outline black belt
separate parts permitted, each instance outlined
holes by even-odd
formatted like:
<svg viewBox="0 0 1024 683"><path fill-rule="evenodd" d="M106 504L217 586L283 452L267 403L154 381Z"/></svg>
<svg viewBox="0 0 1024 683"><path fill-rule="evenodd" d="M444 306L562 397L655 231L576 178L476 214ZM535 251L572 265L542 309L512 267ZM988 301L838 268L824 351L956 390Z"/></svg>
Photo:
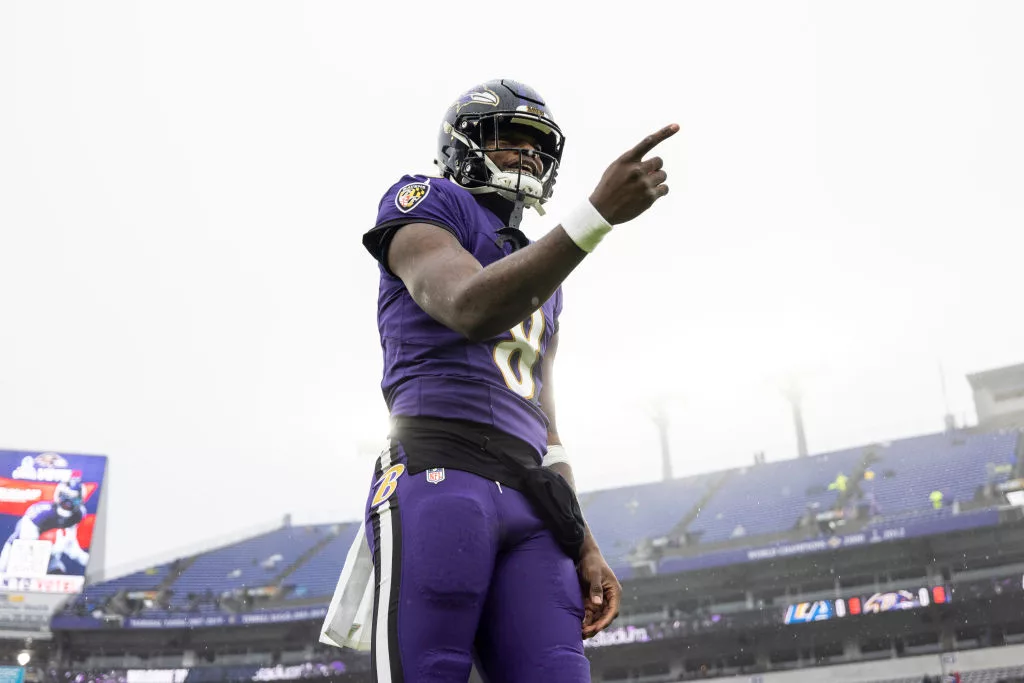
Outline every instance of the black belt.
<svg viewBox="0 0 1024 683"><path fill-rule="evenodd" d="M395 418L391 436L403 446L410 475L432 468L441 467L463 471L502 483L524 495L569 557L578 562L585 533L585 524L576 495L566 480L549 468L541 467L536 450L524 441L487 425L458 420L400 416Z"/></svg>

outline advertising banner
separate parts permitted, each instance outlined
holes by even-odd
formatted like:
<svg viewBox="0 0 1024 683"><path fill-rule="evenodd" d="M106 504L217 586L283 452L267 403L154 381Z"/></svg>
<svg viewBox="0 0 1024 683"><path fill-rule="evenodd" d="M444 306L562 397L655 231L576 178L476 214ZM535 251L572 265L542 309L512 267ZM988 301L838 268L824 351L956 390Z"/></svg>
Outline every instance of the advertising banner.
<svg viewBox="0 0 1024 683"><path fill-rule="evenodd" d="M210 666L193 668L163 669L123 669L103 671L66 670L55 672L60 680L77 681L91 681L95 683L221 683L225 681L245 681L260 682L289 681L305 679L332 679L349 672L365 671L369 669L368 655L351 664L338 660L327 662L313 662L294 665L282 665L267 667L253 665L223 666ZM9 679L0 678L0 683Z"/></svg>
<svg viewBox="0 0 1024 683"><path fill-rule="evenodd" d="M162 616L155 614L150 617L125 617L119 625L126 628L147 629L182 629L209 628L231 626L251 626L299 621L323 619L327 613L327 606L260 611L238 614L190 615ZM63 613L53 616L51 627L58 630L62 629L71 630L101 628L105 623L90 616L77 616Z"/></svg>
<svg viewBox="0 0 1024 683"><path fill-rule="evenodd" d="M4 543L0 555L0 592L78 593L82 590L106 469L106 458L102 456L76 455L48 452L0 451L0 538Z"/></svg>
<svg viewBox="0 0 1024 683"><path fill-rule="evenodd" d="M927 518L877 524L857 533L843 534L759 547L730 549L686 557L668 557L660 561L657 572L663 574L704 569L727 565L776 559L871 545L996 525L999 521L999 510L987 509L954 515L950 513Z"/></svg>
<svg viewBox="0 0 1024 683"><path fill-rule="evenodd" d="M22 667L6 666L0 666L0 683L22 683L24 680L24 670Z"/></svg>
<svg viewBox="0 0 1024 683"><path fill-rule="evenodd" d="M593 648L642 642L648 642L652 640L646 628L629 625L628 626L608 629L599 633L595 636L582 642L585 648Z"/></svg>
<svg viewBox="0 0 1024 683"><path fill-rule="evenodd" d="M879 592L868 595L800 603L790 605L785 612L784 623L788 625L809 623L853 616L918 609L934 604L946 604L952 601L952 591L943 585L934 587L920 587L913 590L903 589Z"/></svg>

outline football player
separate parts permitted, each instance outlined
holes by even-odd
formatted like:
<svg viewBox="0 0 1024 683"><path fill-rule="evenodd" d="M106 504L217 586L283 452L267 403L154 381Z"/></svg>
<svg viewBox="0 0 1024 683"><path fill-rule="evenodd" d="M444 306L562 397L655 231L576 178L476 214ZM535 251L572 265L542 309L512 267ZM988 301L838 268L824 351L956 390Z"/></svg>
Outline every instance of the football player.
<svg viewBox="0 0 1024 683"><path fill-rule="evenodd" d="M0 555L0 573L6 572L12 547L16 540L38 540L43 533L50 531L56 531L55 539L51 548L51 557L47 572L51 574L62 574L66 572L64 559L69 558L84 566L88 563L89 553L80 546L77 537L78 525L87 515L83 500L83 489L81 479L73 478L67 482L60 483L55 487L54 502L40 502L29 507L25 514L17 523L14 531L6 542Z"/></svg>
<svg viewBox="0 0 1024 683"><path fill-rule="evenodd" d="M488 681L533 683L590 681L581 641L607 627L618 612L621 587L580 515L569 460L558 436L551 388L562 300L560 285L613 227L637 217L668 192L661 158L646 155L679 129L673 124L647 137L610 164L593 193L542 239L531 244L518 228L525 208L542 209L552 195L565 141L543 97L527 85L506 79L486 82L461 95L447 110L439 135L436 160L440 176L406 175L382 196L376 224L362 239L380 267L378 324L384 359L382 390L392 418L391 446L378 460L368 496L365 533L373 560L372 656L376 682L466 683L474 662Z"/></svg>

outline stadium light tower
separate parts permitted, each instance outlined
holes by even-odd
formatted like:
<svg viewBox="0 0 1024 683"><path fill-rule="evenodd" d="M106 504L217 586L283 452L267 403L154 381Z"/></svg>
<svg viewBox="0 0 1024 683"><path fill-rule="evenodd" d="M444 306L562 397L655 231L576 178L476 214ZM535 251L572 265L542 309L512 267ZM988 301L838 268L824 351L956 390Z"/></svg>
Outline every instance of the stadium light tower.
<svg viewBox="0 0 1024 683"><path fill-rule="evenodd" d="M801 384L797 376L793 374L787 377L782 383L781 388L783 394L790 403L797 442L798 457L804 457L808 456L808 450L802 410L802 404L803 392Z"/></svg>
<svg viewBox="0 0 1024 683"><path fill-rule="evenodd" d="M677 398L667 394L658 394L645 402L646 412L658 431L661 452L662 470L662 480L667 481L673 479L673 472L669 439L670 420L669 415L669 406Z"/></svg>
<svg viewBox="0 0 1024 683"><path fill-rule="evenodd" d="M938 366L938 370L942 397L944 410L944 424L946 431L950 433L956 430L956 420L950 409L950 405L943 362L939 359Z"/></svg>
<svg viewBox="0 0 1024 683"><path fill-rule="evenodd" d="M655 404L652 414L652 419L658 431L661 449L662 469L662 481L668 481L672 479L672 467L668 435L669 421L665 400L658 400Z"/></svg>

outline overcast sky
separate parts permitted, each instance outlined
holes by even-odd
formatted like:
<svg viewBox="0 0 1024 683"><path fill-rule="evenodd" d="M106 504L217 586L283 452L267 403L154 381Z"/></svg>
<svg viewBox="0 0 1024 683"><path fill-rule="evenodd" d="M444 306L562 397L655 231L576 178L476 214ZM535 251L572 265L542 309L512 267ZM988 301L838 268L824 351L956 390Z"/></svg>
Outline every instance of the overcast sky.
<svg viewBox="0 0 1024 683"><path fill-rule="evenodd" d="M555 3L514 13L459 11L429 3L246 2L24 2L0 4L0 448L108 454L109 458L108 566L138 561L292 512L298 522L354 519L361 514L373 456L359 445L379 441L386 431L375 314L378 274L359 237L373 222L380 197L402 174L430 170L440 118L456 94L487 78L517 77L545 94L568 140L549 216L529 215L524 227L537 238L590 191L609 162L645 134L674 121L683 129L662 148L672 192L643 217L617 229L567 282L557 378L560 426L584 490L652 480L661 474L656 434L643 411L653 395L672 398L674 468L679 475L747 464L760 449L773 461L796 453L788 408L774 385L789 372L805 378L808 443L816 451L941 430L943 407L939 365L944 364L952 412L974 419L964 373L1024 361L1021 259L1024 224L1024 4L1017 2L683 2L588 4L586 11Z"/></svg>

